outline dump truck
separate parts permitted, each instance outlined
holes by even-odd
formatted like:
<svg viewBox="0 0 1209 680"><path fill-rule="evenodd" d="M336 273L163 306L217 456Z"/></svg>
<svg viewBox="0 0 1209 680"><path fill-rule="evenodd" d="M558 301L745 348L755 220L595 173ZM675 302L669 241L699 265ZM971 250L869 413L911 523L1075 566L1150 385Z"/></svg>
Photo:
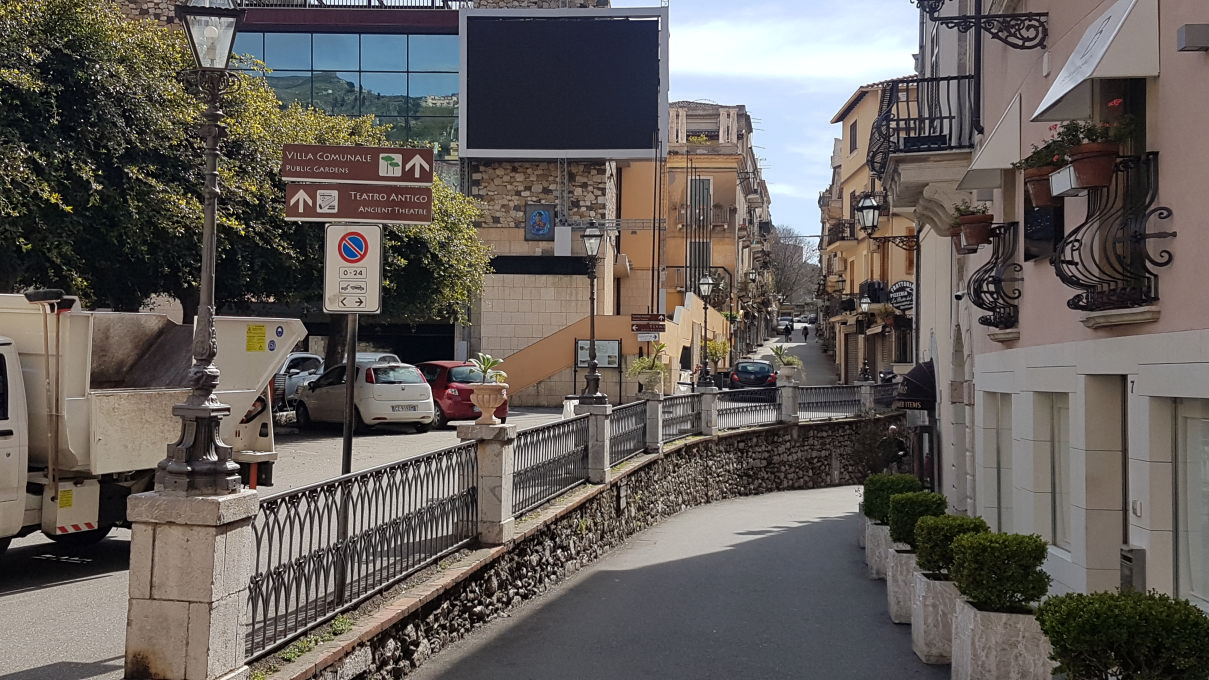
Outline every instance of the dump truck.
<svg viewBox="0 0 1209 680"><path fill-rule="evenodd" d="M193 351L193 326L174 323L166 314L78 310L78 300L59 291L32 291L22 295L0 294L0 554L14 538L40 531L57 542L83 546L101 540L115 527L128 526L125 509L128 495L153 489L156 467L182 435L182 421L171 412L190 395L187 379ZM275 457L270 379L285 357L306 334L298 319L216 316L215 327L220 382L214 396L232 409L220 427L222 440L231 446L246 482L264 481Z"/></svg>

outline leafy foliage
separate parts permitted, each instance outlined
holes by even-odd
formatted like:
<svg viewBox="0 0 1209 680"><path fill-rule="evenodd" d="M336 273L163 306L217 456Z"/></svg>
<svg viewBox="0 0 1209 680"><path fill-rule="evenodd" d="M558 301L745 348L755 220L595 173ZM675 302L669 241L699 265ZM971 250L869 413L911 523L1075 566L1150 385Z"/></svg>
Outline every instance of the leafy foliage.
<svg viewBox="0 0 1209 680"><path fill-rule="evenodd" d="M803 366L803 362L799 357L789 354L785 345L776 345L771 348L775 364L778 368L788 366L795 367L799 367Z"/></svg>
<svg viewBox="0 0 1209 680"><path fill-rule="evenodd" d="M482 383L496 383L507 379L507 374L503 371L495 368L503 363L503 359L496 358L480 352L477 357L469 360L478 373Z"/></svg>
<svg viewBox="0 0 1209 680"><path fill-rule="evenodd" d="M890 538L895 542L908 544L913 551L917 549L916 522L925 516L937 516L945 514L949 503L943 494L923 491L893 494L890 498L889 517Z"/></svg>
<svg viewBox="0 0 1209 680"><path fill-rule="evenodd" d="M637 377L640 373L648 371L658 371L666 376L668 372L668 368L663 359L666 355L666 344L661 342L656 342L652 347L651 353L646 356L635 358L630 364L627 370L627 374L631 377Z"/></svg>
<svg viewBox="0 0 1209 680"><path fill-rule="evenodd" d="M1039 536L1001 533L966 533L956 537L952 544L954 559L951 575L958 589L974 606L987 611L1011 613L1031 613L1030 604L1040 599L1047 593L1052 578L1040 568L1047 556L1046 542Z"/></svg>
<svg viewBox="0 0 1209 680"><path fill-rule="evenodd" d="M896 494L922 491L921 481L913 475L907 474L876 473L870 475L865 481L863 491L863 508L864 514L875 522L881 524L885 524L889 521L890 507L890 497Z"/></svg>
<svg viewBox="0 0 1209 680"><path fill-rule="evenodd" d="M968 533L982 533L991 531L986 521L980 517L969 517L953 515L919 517L915 527L917 562L921 570L935 574L949 575L954 561L952 542L957 536Z"/></svg>
<svg viewBox="0 0 1209 680"><path fill-rule="evenodd" d="M1209 616L1188 602L1155 592L1126 591L1118 593L1066 594L1049 598L1038 607L1036 617L1053 650L1050 658L1058 663L1057 672L1065 673L1070 680L1204 680L1209 677Z"/></svg>

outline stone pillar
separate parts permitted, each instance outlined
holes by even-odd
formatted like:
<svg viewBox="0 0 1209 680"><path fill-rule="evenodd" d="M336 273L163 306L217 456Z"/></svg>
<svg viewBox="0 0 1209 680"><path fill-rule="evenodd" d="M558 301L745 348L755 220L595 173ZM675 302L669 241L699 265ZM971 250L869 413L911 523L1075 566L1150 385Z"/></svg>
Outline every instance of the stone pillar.
<svg viewBox="0 0 1209 680"><path fill-rule="evenodd" d="M167 680L244 680L249 672L244 659L248 586L252 575L255 548L251 525L258 508L258 493L250 489L219 496L173 497L154 492L131 495L126 510L132 526L125 664L125 677Z"/></svg>
<svg viewBox="0 0 1209 680"><path fill-rule="evenodd" d="M717 436L719 431L718 422L718 413L719 389L715 387L708 387L698 386L697 391L702 394L701 406L702 410L701 414L702 422L702 434L706 436Z"/></svg>
<svg viewBox="0 0 1209 680"><path fill-rule="evenodd" d="M663 395L658 392L639 392L639 398L645 400L647 404L646 417L646 453L660 453L662 449L662 437L663 433L662 422L662 403Z"/></svg>
<svg viewBox="0 0 1209 680"><path fill-rule="evenodd" d="M613 407L609 404L597 405L588 405L580 404L575 407L576 415L588 414L589 418L588 451L588 482L594 484L605 484L609 481L610 435L610 418Z"/></svg>
<svg viewBox="0 0 1209 680"><path fill-rule="evenodd" d="M484 545L500 545L513 538L515 521L513 517L513 488L514 458L513 445L517 435L516 425L495 425L461 424L456 428L459 439L477 441L478 497L478 537Z"/></svg>
<svg viewBox="0 0 1209 680"><path fill-rule="evenodd" d="M861 408L861 412L869 412L874 410L873 389L874 382L855 382L854 384L858 386L860 398Z"/></svg>
<svg viewBox="0 0 1209 680"><path fill-rule="evenodd" d="M783 385L778 387L780 406L780 421L786 423L797 424L799 421L797 391L797 385Z"/></svg>

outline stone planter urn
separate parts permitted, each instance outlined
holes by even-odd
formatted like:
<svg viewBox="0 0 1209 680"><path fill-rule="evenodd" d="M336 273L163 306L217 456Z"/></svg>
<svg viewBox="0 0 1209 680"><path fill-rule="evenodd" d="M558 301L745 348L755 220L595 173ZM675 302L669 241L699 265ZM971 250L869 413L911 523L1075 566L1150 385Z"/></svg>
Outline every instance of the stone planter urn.
<svg viewBox="0 0 1209 680"><path fill-rule="evenodd" d="M663 393L664 376L664 372L659 370L647 370L638 372L636 376L637 381L641 384L643 392Z"/></svg>
<svg viewBox="0 0 1209 680"><path fill-rule="evenodd" d="M950 664L952 659L953 619L959 595L956 585L950 580L941 580L930 574L916 571L914 575L915 590L911 617L913 650L920 660L929 664Z"/></svg>
<svg viewBox="0 0 1209 680"><path fill-rule="evenodd" d="M1033 614L990 612L978 610L962 597L956 603L953 622L951 680L1050 680L1055 663L1047 659L1052 649Z"/></svg>
<svg viewBox="0 0 1209 680"><path fill-rule="evenodd" d="M799 383L800 379L804 378L804 371L801 367L785 365L777 369L776 386L795 385Z"/></svg>
<svg viewBox="0 0 1209 680"><path fill-rule="evenodd" d="M495 417L495 410L502 405L507 397L508 383L473 383L470 399L475 406L479 408L481 415L474 423L479 424L495 425L500 423L499 419Z"/></svg>
<svg viewBox="0 0 1209 680"><path fill-rule="evenodd" d="M868 575L870 579L886 579L886 563L892 544L889 534L889 525L871 523L867 525L866 542L866 563L868 567Z"/></svg>
<svg viewBox="0 0 1209 680"><path fill-rule="evenodd" d="M900 624L912 624L912 608L915 597L915 575L918 571L915 553L905 544L895 544L887 553L886 577L887 583L887 603L889 615L892 622Z"/></svg>

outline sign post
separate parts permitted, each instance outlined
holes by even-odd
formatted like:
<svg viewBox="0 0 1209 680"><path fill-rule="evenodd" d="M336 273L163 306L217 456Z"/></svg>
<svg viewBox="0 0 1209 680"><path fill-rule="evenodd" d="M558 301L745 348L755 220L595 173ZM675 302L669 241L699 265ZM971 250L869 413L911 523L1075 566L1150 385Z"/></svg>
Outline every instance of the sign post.
<svg viewBox="0 0 1209 680"><path fill-rule="evenodd" d="M381 312L382 227L378 225L331 224L327 227L325 254L323 310L327 313L377 314Z"/></svg>

